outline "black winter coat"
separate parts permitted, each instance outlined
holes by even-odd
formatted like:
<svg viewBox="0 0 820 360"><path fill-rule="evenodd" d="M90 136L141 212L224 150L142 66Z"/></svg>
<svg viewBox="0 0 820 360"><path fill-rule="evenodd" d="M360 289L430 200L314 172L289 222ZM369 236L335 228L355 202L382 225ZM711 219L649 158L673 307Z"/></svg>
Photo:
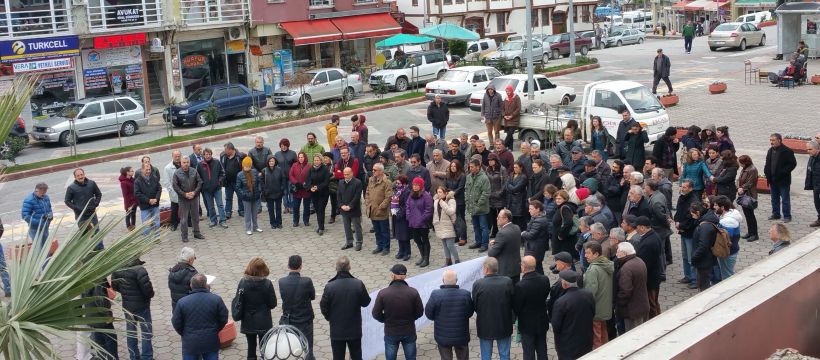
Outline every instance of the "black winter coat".
<svg viewBox="0 0 820 360"><path fill-rule="evenodd" d="M820 155L816 156L810 156L807 166L806 178L804 186L804 190L820 190Z"/></svg>
<svg viewBox="0 0 820 360"><path fill-rule="evenodd" d="M319 166L318 168L312 167L309 169L306 181L306 185L309 191L312 186L317 186L317 191L312 195L327 197L330 192L330 188L329 186L331 181L338 181L333 179L330 171L324 166Z"/></svg>
<svg viewBox="0 0 820 360"><path fill-rule="evenodd" d="M647 269L647 289L652 290L659 290L660 284L664 279L662 278L664 263L661 263L663 243L657 233L650 229L648 232L641 236L640 242L635 245L637 256L643 260Z"/></svg>
<svg viewBox="0 0 820 360"><path fill-rule="evenodd" d="M552 220L553 226L552 242L551 244L552 254L556 254L565 251L571 254L578 253L573 249L576 241L577 230L573 233L573 217L577 212L577 205L568 201L558 206Z"/></svg>
<svg viewBox="0 0 820 360"><path fill-rule="evenodd" d="M299 324L306 323L312 323L314 316L313 308L311 305L311 301L315 300L315 289L311 278L302 276L297 272L291 272L285 277L279 279L279 283L280 295L282 299L282 310L283 314L289 314L289 319L291 323Z"/></svg>
<svg viewBox="0 0 820 360"><path fill-rule="evenodd" d="M241 323L241 333L246 334L264 334L273 327L271 311L277 306L277 299L274 287L271 281L264 277L254 277L245 275L240 281L237 288L237 294L240 289L244 289L242 296L243 302L243 307Z"/></svg>
<svg viewBox="0 0 820 360"><path fill-rule="evenodd" d="M533 173L529 176L528 181L527 192L528 198L532 200L535 199L543 194L543 189L547 182L546 170L542 170L541 172L537 173Z"/></svg>
<svg viewBox="0 0 820 360"><path fill-rule="evenodd" d="M65 204L74 211L75 219L83 221L90 219L95 214L96 208L100 203L102 195L97 183L87 178L82 184L75 180L71 183L66 190L65 199Z"/></svg>
<svg viewBox="0 0 820 360"><path fill-rule="evenodd" d="M737 166L728 167L722 166L715 175L714 183L717 185L717 194L727 196L733 202L737 195L737 190L736 181L738 170Z"/></svg>
<svg viewBox="0 0 820 360"><path fill-rule="evenodd" d="M463 346L468 344L470 340L469 319L474 314L474 307L470 292L459 288L458 285L441 285L440 289L433 290L425 307L425 313L426 317L434 322L434 338L437 344L443 346Z"/></svg>
<svg viewBox="0 0 820 360"><path fill-rule="evenodd" d="M139 208L142 210L147 210L153 207L159 207L161 198L162 188L159 181L159 178L154 176L150 176L146 178L142 174L135 176L134 187L134 192L137 199ZM153 199L152 198L157 200L154 205L149 205L149 199Z"/></svg>
<svg viewBox="0 0 820 360"><path fill-rule="evenodd" d="M528 222L526 230L521 233L521 239L524 243L525 251L525 255L535 255L535 253L549 249L548 240L550 235L549 231L550 225L550 221L543 213L538 216L532 217Z"/></svg>
<svg viewBox="0 0 820 360"><path fill-rule="evenodd" d="M290 191L287 187L288 175L278 163L274 168L266 167L263 172L264 181L262 185L262 193L266 199L280 199L284 196L285 192Z"/></svg>
<svg viewBox="0 0 820 360"><path fill-rule="evenodd" d="M546 302L550 292L550 280L545 276L534 271L522 275L521 279L515 286L513 305L514 310L518 320L519 331L523 334L541 336L545 336L549 327L549 321L547 315Z"/></svg>
<svg viewBox="0 0 820 360"><path fill-rule="evenodd" d="M674 137L668 137L664 135L659 138L654 144L652 154L658 160L658 166L665 169L677 169L677 153L680 148L680 142L676 143L673 141Z"/></svg>
<svg viewBox="0 0 820 360"><path fill-rule="evenodd" d="M340 208L345 205L350 206L349 212L342 210L341 214L353 217L361 217L362 215L361 203L362 193L362 182L355 178L353 178L348 182L343 180L339 181L337 193L338 204Z"/></svg>
<svg viewBox="0 0 820 360"><path fill-rule="evenodd" d="M189 293L191 289L190 286L190 281L193 276L197 274L197 270L190 264L184 262L180 262L169 269L168 282L168 286L170 291L172 303L172 308L175 308L178 301Z"/></svg>
<svg viewBox="0 0 820 360"><path fill-rule="evenodd" d="M572 287L567 289L553 305L551 321L555 338L555 346L559 360L580 358L592 350L592 339L593 333L592 328L595 311L595 299L591 292L585 289Z"/></svg>
<svg viewBox="0 0 820 360"><path fill-rule="evenodd" d="M641 131L637 134L626 133L623 144L624 152L623 160L625 164L630 164L634 166L638 172L642 170L645 160L645 144L649 141L648 136L646 131Z"/></svg>
<svg viewBox="0 0 820 360"><path fill-rule="evenodd" d="M424 315L424 309L422 301L418 292L415 288L410 287L404 280L392 280L388 287L379 291L371 313L374 319L384 324L384 335L396 337L414 335L416 334L415 321L419 318Z"/></svg>
<svg viewBox="0 0 820 360"><path fill-rule="evenodd" d="M202 185L201 192L213 193L214 192L221 189L224 185L226 176L221 162L214 157L210 162L203 160L197 167L197 171L202 181Z"/></svg>
<svg viewBox="0 0 820 360"><path fill-rule="evenodd" d="M330 340L356 340L362 337L362 327L361 308L369 306L371 299L363 282L353 277L349 272L343 271L330 280L325 287L320 303L320 308L323 316L330 323Z"/></svg>
<svg viewBox="0 0 820 360"><path fill-rule="evenodd" d="M616 145L615 149L617 157L623 157L624 140L625 140L628 131L630 127L634 124L639 124L633 117L626 121L627 122L621 121L619 122L616 134Z"/></svg>
<svg viewBox="0 0 820 360"><path fill-rule="evenodd" d="M127 269L114 272L112 275L112 288L121 294L123 307L130 312L136 313L142 311L150 306L150 300L155 294L154 289L146 269L142 266L144 262L136 259Z"/></svg>
<svg viewBox="0 0 820 360"><path fill-rule="evenodd" d="M713 211L709 211L701 216L699 224L695 230L693 238L693 248L691 258L692 265L696 268L702 269L712 268L717 262L717 258L712 254L711 247L715 244L717 233L717 228L719 220Z"/></svg>
<svg viewBox="0 0 820 360"><path fill-rule="evenodd" d="M442 128L446 126L449 120L449 111L447 103L441 102L437 107L435 101L431 101L428 107L427 112L427 119L431 122L432 126L438 128Z"/></svg>
<svg viewBox="0 0 820 360"><path fill-rule="evenodd" d="M697 227L697 221L692 218L689 210L693 202L698 201L695 197L694 192L691 192L685 195L679 195L676 208L677 210L673 218L678 224L678 233L683 237L692 238L696 227Z"/></svg>
<svg viewBox="0 0 820 360"><path fill-rule="evenodd" d="M526 216L528 213L528 198L527 187L528 183L526 175L523 173L515 177L512 175L508 176L508 180L506 186L506 207L511 211L513 216Z"/></svg>
<svg viewBox="0 0 820 360"><path fill-rule="evenodd" d="M791 173L796 167L796 159L793 150L784 145L774 148L770 147L767 153L764 168L764 174L770 184L775 185L791 185Z"/></svg>
<svg viewBox="0 0 820 360"><path fill-rule="evenodd" d="M447 189L455 193L455 199L457 205L465 205L465 192L466 178L463 174L459 177L454 179L448 176L448 177L445 181L445 185Z"/></svg>
<svg viewBox="0 0 820 360"><path fill-rule="evenodd" d="M512 335L513 327L513 308L512 310L514 289L512 281L509 277L496 274L491 274L475 281L472 290L472 296L477 316L476 323L477 333L478 339L491 340L508 338Z"/></svg>
<svg viewBox="0 0 820 360"><path fill-rule="evenodd" d="M179 301L178 305L173 311L172 324L177 333L182 336L182 353L187 354L200 354L219 351L220 347L219 331L228 323L228 310L221 298L205 289L194 289L192 293Z"/></svg>

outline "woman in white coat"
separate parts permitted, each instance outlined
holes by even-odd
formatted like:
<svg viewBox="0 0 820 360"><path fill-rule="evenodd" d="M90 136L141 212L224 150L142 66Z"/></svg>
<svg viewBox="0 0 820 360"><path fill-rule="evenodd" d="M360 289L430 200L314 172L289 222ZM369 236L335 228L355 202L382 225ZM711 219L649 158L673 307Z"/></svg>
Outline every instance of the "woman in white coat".
<svg viewBox="0 0 820 360"><path fill-rule="evenodd" d="M456 219L456 202L454 198L455 193L447 190L444 186L439 186L436 191L433 201L433 217L432 221L436 236L440 239L444 247L445 263L445 267L460 262L455 241L456 241L456 234L454 230L454 223Z"/></svg>

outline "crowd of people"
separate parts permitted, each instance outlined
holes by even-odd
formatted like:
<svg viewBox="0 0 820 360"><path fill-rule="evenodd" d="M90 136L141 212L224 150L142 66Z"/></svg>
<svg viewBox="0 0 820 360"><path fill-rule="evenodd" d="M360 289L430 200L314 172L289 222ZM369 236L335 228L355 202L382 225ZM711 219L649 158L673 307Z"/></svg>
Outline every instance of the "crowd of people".
<svg viewBox="0 0 820 360"><path fill-rule="evenodd" d="M410 239L416 244L418 268L432 265L430 229L442 245L444 266L460 263L460 246L488 254L483 274L469 295L455 285L455 272L445 272L442 286L424 306L404 280L408 270L402 262L391 268L391 285L378 295L372 317L385 323L385 347L391 360L401 343L408 359L416 353L414 320L424 315L435 321L435 336L443 358L466 358L467 321L475 312L483 360L489 358L495 340L503 360L509 352L513 323L517 320L526 358L546 358L546 329L551 322L559 358L576 358L662 312L658 300L661 283L674 276L667 266L678 260L683 267L679 283L701 291L733 274L741 238L751 242L760 239L756 217L758 171L747 154L738 156L726 126L691 126L682 138L671 126L646 155L647 134L625 108L615 136L610 136L598 118L588 155L576 126L565 128L561 142L546 151L538 140L520 144L520 154L513 154L493 123L488 125L494 140L489 145L477 135L461 134L446 142L447 107L436 98L427 114L437 119L435 134L422 135L418 127L398 128L382 147L369 141L363 114L352 117L353 131L346 137L337 133L341 119L334 115L326 126L327 150L312 131L301 148L293 150L289 139L281 138L274 153L260 135L246 154L227 142L217 158L212 149L196 144L188 157L174 149L170 162L159 170L146 155L138 168L122 167L120 179L128 230L134 229L138 209L149 236L158 231L163 188L171 199L169 230L179 231L181 241L187 243L189 226L195 239L205 239L199 220L207 219L209 227L227 227L235 206L248 236L263 232L258 221L265 205L271 232L282 229L286 214L292 214L292 227L312 228L320 237L339 215L345 232L341 250L361 251L366 243L362 217L370 218L374 255L387 256L395 244L395 258L404 263L414 257ZM202 304L216 301L193 267L194 252L186 247L169 274L175 329L183 336L183 354L212 353L214 342L188 327L200 325L218 331L228 318L223 303L205 325L185 321L186 316L202 320ZM343 359L346 347L354 359L361 357L359 308L371 302L364 285L350 274L350 262L344 256L337 261L337 276L327 283L321 302L322 315L329 321L333 359ZM771 188L771 220L780 220L769 230L774 252L789 244L791 174L798 162L779 134L772 134L763 172ZM312 345L313 314L309 302L316 297L311 280L299 276L302 259L295 255L287 263L291 273L278 284L287 319L279 319L300 329ZM82 229L93 230L102 193L82 169L76 169L64 199ZM267 267L260 257L250 261L241 284L248 308L272 309L277 303ZM46 185L41 183L23 202L22 214L32 240L45 242L53 215ZM143 298L125 307L136 317L150 321L150 283L137 260L127 276L134 285L113 285L125 295L140 287ZM820 133L806 146L810 155L805 190L812 190L819 219L809 226L820 227ZM249 312L239 319L251 345L273 324L268 315L249 320ZM560 281L550 287L543 264L550 250ZM672 259L672 234L680 235L681 259ZM727 254L712 250L727 235ZM139 353L136 340L128 339L129 353ZM473 238L468 240L467 215L473 228ZM255 358L255 346L249 346L248 358ZM150 355L150 339L142 345ZM673 180L679 185L675 199Z"/></svg>

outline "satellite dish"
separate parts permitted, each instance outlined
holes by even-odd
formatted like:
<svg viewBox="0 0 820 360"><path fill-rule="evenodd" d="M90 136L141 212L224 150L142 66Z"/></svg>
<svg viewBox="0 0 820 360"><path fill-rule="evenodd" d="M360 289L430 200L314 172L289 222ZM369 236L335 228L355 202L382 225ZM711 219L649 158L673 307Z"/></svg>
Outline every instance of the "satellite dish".
<svg viewBox="0 0 820 360"><path fill-rule="evenodd" d="M290 325L277 325L267 332L260 342L259 349L263 360L302 360L307 359L309 352L307 340L303 334L296 328Z"/></svg>

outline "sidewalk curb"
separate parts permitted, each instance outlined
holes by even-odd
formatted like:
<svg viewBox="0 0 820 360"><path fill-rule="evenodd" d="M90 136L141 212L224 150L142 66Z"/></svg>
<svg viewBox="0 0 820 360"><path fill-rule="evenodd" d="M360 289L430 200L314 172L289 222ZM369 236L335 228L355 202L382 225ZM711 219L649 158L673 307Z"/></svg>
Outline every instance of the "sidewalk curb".
<svg viewBox="0 0 820 360"><path fill-rule="evenodd" d="M79 167L98 164L114 160L118 160L140 155L173 150L199 143L204 143L230 139L240 136L244 136L296 126L304 125L328 120L330 115L319 115L265 126L252 129L240 130L223 134L204 137L193 140L187 140L109 155L63 163L43 168L39 168L1 175L0 182L7 182L59 171L65 171ZM345 111L337 114L341 117L350 116L364 112L380 110L397 106L402 106L427 101L424 96L417 98L398 101Z"/></svg>
<svg viewBox="0 0 820 360"><path fill-rule="evenodd" d="M599 63L590 64L571 68L570 68L549 72L543 73L544 76L551 77L560 76L575 73L589 70L596 69L600 67Z"/></svg>

